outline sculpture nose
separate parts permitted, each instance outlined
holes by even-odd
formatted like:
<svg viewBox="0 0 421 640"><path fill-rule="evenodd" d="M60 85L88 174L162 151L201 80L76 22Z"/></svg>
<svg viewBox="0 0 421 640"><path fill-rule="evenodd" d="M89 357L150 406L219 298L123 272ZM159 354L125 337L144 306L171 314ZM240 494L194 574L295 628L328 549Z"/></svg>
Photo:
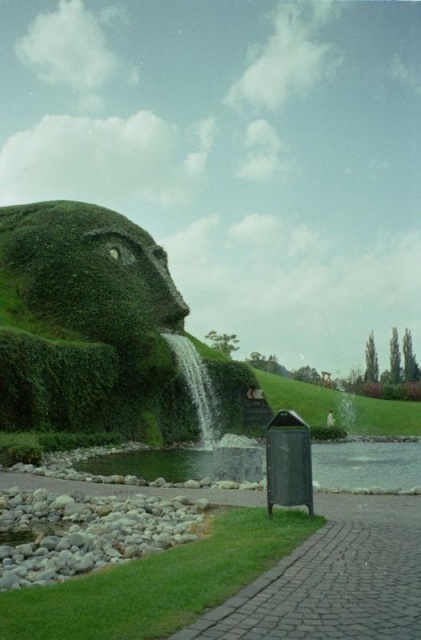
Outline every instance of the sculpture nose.
<svg viewBox="0 0 421 640"><path fill-rule="evenodd" d="M189 308L178 291L174 286L170 297L160 305L160 309L159 310L161 330L182 331L184 330L184 319L190 312Z"/></svg>
<svg viewBox="0 0 421 640"><path fill-rule="evenodd" d="M154 266L155 280L154 295L157 314L160 319L160 324L162 329L178 330L184 330L184 319L191 311L173 282L173 281L167 265L166 255L160 247L155 246L150 252L149 256Z"/></svg>

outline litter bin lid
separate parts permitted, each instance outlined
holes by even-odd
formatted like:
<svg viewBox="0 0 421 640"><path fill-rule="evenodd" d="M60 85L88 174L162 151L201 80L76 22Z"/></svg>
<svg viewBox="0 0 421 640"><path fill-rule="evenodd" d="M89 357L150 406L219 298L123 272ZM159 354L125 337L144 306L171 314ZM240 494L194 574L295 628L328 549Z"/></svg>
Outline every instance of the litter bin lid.
<svg viewBox="0 0 421 640"><path fill-rule="evenodd" d="M271 421L268 426L268 428L273 427L279 427L300 426L309 428L309 426L295 411L291 410L279 410L276 414Z"/></svg>

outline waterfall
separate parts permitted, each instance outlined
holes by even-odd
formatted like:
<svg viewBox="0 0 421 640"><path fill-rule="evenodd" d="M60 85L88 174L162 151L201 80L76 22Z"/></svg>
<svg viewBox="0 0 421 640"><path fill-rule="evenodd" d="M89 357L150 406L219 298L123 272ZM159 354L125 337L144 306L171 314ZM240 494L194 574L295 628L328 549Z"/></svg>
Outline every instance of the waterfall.
<svg viewBox="0 0 421 640"><path fill-rule="evenodd" d="M214 443L217 439L216 428L217 404L216 397L211 380L205 365L193 344L189 339L184 336L177 334L162 334L165 339L169 344L174 354L189 391L191 399L196 409L201 435L201 443L205 449L211 449Z"/></svg>

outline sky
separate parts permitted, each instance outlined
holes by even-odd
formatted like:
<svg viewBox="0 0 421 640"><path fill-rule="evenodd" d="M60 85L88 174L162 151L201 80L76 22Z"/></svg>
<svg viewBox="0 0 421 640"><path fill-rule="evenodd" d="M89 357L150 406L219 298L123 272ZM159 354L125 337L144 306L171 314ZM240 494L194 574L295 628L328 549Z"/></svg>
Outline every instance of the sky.
<svg viewBox="0 0 421 640"><path fill-rule="evenodd" d="M211 331L236 335L240 345L234 357L242 361L254 352L275 356L290 371L307 365L343 378L354 368L365 370L365 348L369 333L373 331L381 371L388 369L393 326L397 328L401 347L405 328L411 330L415 355L421 360L421 2L362 0L327 0L284 2L269 0L0 0L0 206L59 199L94 203L117 211L148 231L168 252L171 275L191 310L185 329L201 340Z"/></svg>

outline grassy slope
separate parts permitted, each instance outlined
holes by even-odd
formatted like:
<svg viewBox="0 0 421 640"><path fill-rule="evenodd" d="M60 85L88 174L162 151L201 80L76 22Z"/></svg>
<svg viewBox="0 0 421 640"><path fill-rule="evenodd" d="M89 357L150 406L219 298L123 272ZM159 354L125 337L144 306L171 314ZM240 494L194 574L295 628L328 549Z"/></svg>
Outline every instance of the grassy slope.
<svg viewBox="0 0 421 640"><path fill-rule="evenodd" d="M421 436L421 403L379 400L356 396L279 376L253 369L254 373L265 393L267 399L275 411L282 409L294 410L311 426L322 426L326 424L326 419L329 409L333 409L337 425L345 428L350 435L408 435Z"/></svg>

